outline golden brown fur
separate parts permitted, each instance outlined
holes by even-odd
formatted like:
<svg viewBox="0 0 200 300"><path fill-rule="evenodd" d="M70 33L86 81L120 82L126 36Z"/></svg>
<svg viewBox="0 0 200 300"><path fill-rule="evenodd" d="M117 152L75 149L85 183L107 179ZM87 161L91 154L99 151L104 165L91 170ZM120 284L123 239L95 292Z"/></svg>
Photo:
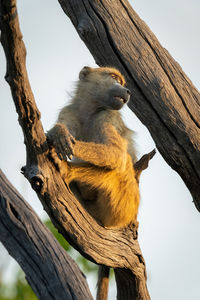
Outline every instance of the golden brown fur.
<svg viewBox="0 0 200 300"><path fill-rule="evenodd" d="M118 93L125 98L124 93L128 91L124 86L125 82L124 78L117 69L109 68L93 68L84 67L80 73L75 94L71 104L63 108L60 112L56 126L48 132L48 137L56 148L60 141L60 135L64 136L64 131L66 135L63 143L69 144L69 151L59 156L62 157L67 154L70 158L72 153L75 160L71 162L64 160L57 160L61 173L67 185L75 181L77 184L84 205L91 215L102 225L108 227L122 227L126 226L130 223L136 221L139 202L139 190L135 175L133 164L136 161L135 150L132 143L131 132L124 124L119 111L123 104L114 102L117 98L112 96ZM61 153L61 149L56 149L57 153Z"/></svg>
<svg viewBox="0 0 200 300"><path fill-rule="evenodd" d="M108 132L111 136L106 145L96 144L91 142L86 144L85 142L80 141L76 141L74 148L74 156L86 161L91 164L84 164L62 161L60 168L61 173L65 181L68 185L74 180L78 182L85 183L92 189L98 190L98 198L94 201L88 201L86 207L93 217L107 227L123 227L136 220L139 201L139 194L138 185L135 178L132 159L127 152L127 144L126 140L122 139L115 129L109 124L105 124L104 130Z"/></svg>

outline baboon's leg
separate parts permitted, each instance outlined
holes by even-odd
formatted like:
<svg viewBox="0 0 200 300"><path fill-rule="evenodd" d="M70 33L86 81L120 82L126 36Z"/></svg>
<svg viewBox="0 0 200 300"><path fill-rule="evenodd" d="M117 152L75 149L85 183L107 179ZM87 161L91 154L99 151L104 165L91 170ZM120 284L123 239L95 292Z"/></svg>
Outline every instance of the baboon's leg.
<svg viewBox="0 0 200 300"><path fill-rule="evenodd" d="M102 187L106 181L108 185L108 182L111 176L110 175L115 171L111 170L106 170L103 168L87 165L89 164L80 163L80 164L62 161L60 168L60 171L62 176L66 183L68 183L68 184L72 181L78 181L90 185L94 188Z"/></svg>

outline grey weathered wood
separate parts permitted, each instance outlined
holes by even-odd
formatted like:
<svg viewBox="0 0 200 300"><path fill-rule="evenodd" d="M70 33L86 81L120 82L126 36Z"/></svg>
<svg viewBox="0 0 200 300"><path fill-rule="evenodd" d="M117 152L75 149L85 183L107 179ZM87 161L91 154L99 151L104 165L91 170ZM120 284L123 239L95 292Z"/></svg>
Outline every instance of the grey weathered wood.
<svg viewBox="0 0 200 300"><path fill-rule="evenodd" d="M117 230L109 230L98 225L94 219L86 212L77 200L66 187L59 173L49 159L49 151L45 136L40 119L40 114L36 106L35 102L28 79L25 63L25 49L20 31L16 9L16 0L0 0L0 16L1 14L0 27L2 32L1 37L1 42L4 48L7 60L7 68L6 79L10 86L15 104L19 117L19 122L22 128L24 135L27 152L27 161L26 165L23 169L24 174L31 184L41 201L44 207L54 224L67 240L82 254L87 258L96 263L105 265L110 267L117 268L117 276L123 278L123 274L126 276L128 289L123 289L123 293L118 293L118 299L143 299L147 300L150 299L146 285L146 278L145 265L135 233L135 227L129 227L125 229Z"/></svg>
<svg viewBox="0 0 200 300"><path fill-rule="evenodd" d="M115 66L125 75L128 85L132 92L132 97L129 106L148 129L152 136L158 149L168 164L181 176L192 195L197 209L200 211L200 100L200 94L178 64L171 56L160 44L155 36L148 27L139 17L132 8L127 0L58 0L67 16L68 15L76 29L80 37L85 43L93 56L97 64L101 66Z"/></svg>
<svg viewBox="0 0 200 300"><path fill-rule="evenodd" d="M51 233L41 221L33 210L7 179L0 169L0 240L4 245L12 257L14 257L24 271L26 275L27 280L31 286L38 298L42 300L59 299L73 300L92 299L86 280L84 276L74 261L60 245Z"/></svg>

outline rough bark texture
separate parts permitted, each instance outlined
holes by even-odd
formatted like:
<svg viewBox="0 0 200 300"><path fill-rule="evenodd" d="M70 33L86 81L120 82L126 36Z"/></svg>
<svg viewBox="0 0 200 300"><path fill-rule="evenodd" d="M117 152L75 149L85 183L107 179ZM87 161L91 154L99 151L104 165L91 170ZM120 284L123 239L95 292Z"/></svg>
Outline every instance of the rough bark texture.
<svg viewBox="0 0 200 300"><path fill-rule="evenodd" d="M0 240L4 245L8 251L16 260L25 272L27 280L31 286L38 298L42 300L70 299L92 299L86 280L76 264L73 260L59 244L48 229L44 225L32 209L6 178L0 169Z"/></svg>
<svg viewBox="0 0 200 300"><path fill-rule="evenodd" d="M92 218L83 208L77 200L66 187L58 172L48 158L49 151L44 132L40 120L40 116L33 97L28 80L25 64L25 49L19 27L15 0L0 0L0 13L1 17L0 24L2 32L1 40L7 59L7 70L6 79L10 86L15 104L19 117L19 122L23 130L27 152L27 163L23 170L24 174L31 184L41 201L44 207L54 224L67 240L82 254L93 262L115 268L117 268L118 283L125 275L128 289L123 289L121 293L118 287L118 299L149 299L149 296L146 285L146 278L145 265L135 233L135 228L130 227L125 229L117 230L109 230L98 225Z"/></svg>
<svg viewBox="0 0 200 300"><path fill-rule="evenodd" d="M128 85L132 92L132 96L129 106L148 129L152 136L160 153L169 165L181 176L192 195L197 209L200 211L200 170L199 166L200 158L200 94L175 60L170 55L159 43L155 36L134 11L127 0L59 0L64 12L68 15L76 29L80 37L85 43L93 56L97 64L101 66L115 66L125 75Z"/></svg>

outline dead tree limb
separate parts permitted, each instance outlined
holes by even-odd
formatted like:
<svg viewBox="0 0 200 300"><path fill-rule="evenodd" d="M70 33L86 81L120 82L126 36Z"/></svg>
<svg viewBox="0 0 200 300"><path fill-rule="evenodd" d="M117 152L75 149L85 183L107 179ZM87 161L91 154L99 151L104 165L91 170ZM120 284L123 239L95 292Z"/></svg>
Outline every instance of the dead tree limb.
<svg viewBox="0 0 200 300"><path fill-rule="evenodd" d="M145 265L137 239L134 233L135 229L130 227L125 229L117 230L109 230L98 225L95 221L83 208L77 200L67 188L54 166L48 158L49 151L45 136L40 119L40 114L36 106L35 102L28 79L25 63L25 48L22 39L22 35L20 31L16 7L16 0L0 0L0 12L1 40L7 59L7 68L6 79L10 86L15 104L19 117L19 122L22 128L24 135L27 152L27 161L26 165L23 169L24 174L29 181L36 192L52 221L59 231L80 253L93 262L111 267L116 268L117 283L125 277L126 281L126 288L120 289L121 287L118 283L118 299L150 299L146 285L146 278Z"/></svg>
<svg viewBox="0 0 200 300"><path fill-rule="evenodd" d="M193 197L196 207L200 212L200 170L199 166L200 162L200 94L183 71L180 66L160 44L155 36L144 22L139 17L132 8L127 0L58 0L67 16L68 15L76 29L80 37L85 43L93 56L97 64L101 66L114 66L120 70L125 75L128 85L132 92L132 96L129 106L148 129L152 136L159 151L168 164L181 176Z"/></svg>
<svg viewBox="0 0 200 300"><path fill-rule="evenodd" d="M59 244L48 229L40 220L33 210L7 179L0 169L0 240L4 245L10 254L17 261L24 271L28 282L39 299L55 299L66 299L70 300L75 299L92 299L86 280L84 276L74 261Z"/></svg>

